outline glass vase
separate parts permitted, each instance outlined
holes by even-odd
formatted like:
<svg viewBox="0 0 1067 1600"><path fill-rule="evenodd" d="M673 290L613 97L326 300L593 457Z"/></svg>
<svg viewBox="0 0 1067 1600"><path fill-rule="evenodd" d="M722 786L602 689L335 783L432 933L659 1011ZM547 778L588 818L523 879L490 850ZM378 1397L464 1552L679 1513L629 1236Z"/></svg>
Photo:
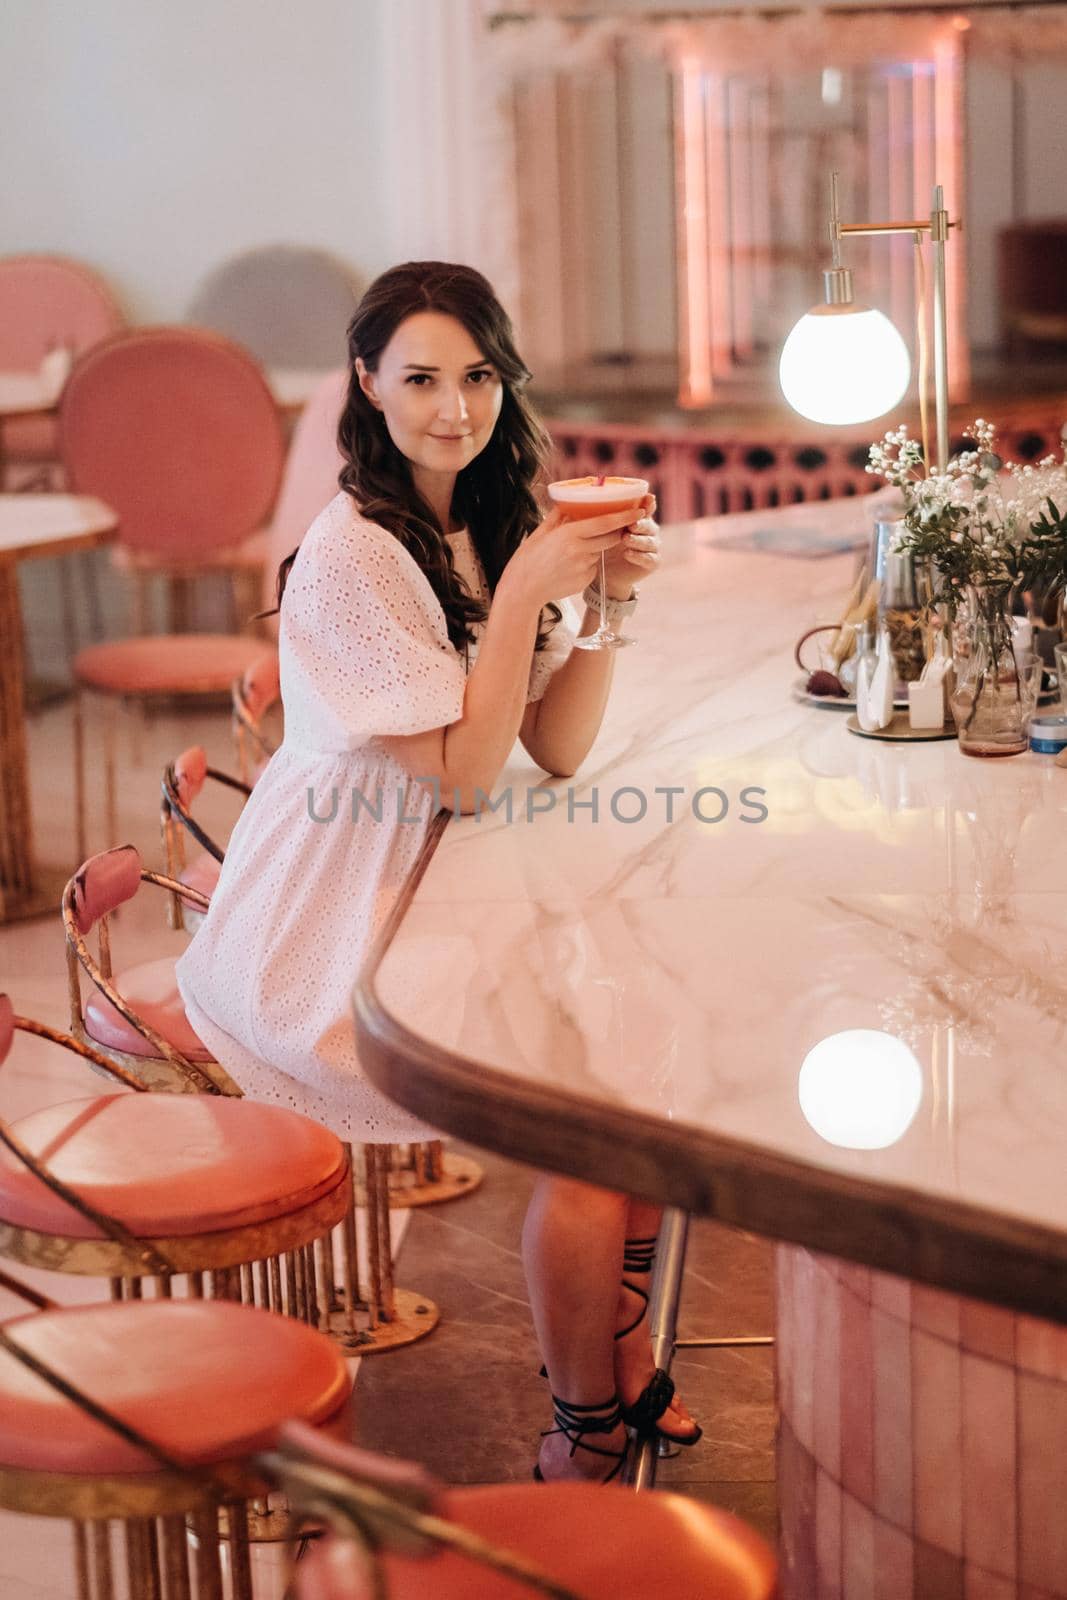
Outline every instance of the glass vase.
<svg viewBox="0 0 1067 1600"><path fill-rule="evenodd" d="M954 687L950 699L961 753L979 758L1021 754L1029 748L1029 723L1036 707L1042 675L1042 660L1032 649L1013 650L1010 622L1006 612L973 603L956 622L953 638Z"/></svg>

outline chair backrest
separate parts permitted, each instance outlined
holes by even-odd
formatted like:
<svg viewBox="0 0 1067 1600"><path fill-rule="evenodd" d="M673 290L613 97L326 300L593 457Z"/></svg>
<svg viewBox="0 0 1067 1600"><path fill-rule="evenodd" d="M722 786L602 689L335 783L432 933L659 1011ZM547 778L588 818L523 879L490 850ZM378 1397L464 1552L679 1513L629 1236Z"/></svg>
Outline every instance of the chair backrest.
<svg viewBox="0 0 1067 1600"><path fill-rule="evenodd" d="M88 1043L81 993L80 970L123 1020L152 1047L153 1058L145 1058L145 1072L141 1074L148 1087L180 1092L204 1092L240 1095L241 1091L217 1061L190 1061L126 1003L113 984L109 921L111 913L134 896L143 881L180 896L201 911L209 909L208 897L168 876L144 868L137 848L126 844L98 854L86 860L68 882L63 892L61 911L66 941L72 1035L81 1043ZM98 924L98 955L94 957L85 939Z"/></svg>
<svg viewBox="0 0 1067 1600"><path fill-rule="evenodd" d="M283 244L252 249L217 267L198 289L188 309L187 321L224 332L248 347L266 366L328 370L346 359L346 331L364 286L347 265L323 250Z"/></svg>
<svg viewBox="0 0 1067 1600"><path fill-rule="evenodd" d="M132 549L187 561L240 542L261 527L274 503L284 459L284 436L274 399L258 366L246 351L219 335L197 329L162 327L122 333L95 347L77 362L64 390L59 413L60 448L72 490L98 495L118 512L121 540Z"/></svg>
<svg viewBox="0 0 1067 1600"><path fill-rule="evenodd" d="M98 921L132 898L141 886L142 862L139 851L132 845L123 845L101 852L85 861L71 880L71 910L78 932L83 936L89 933Z"/></svg>
<svg viewBox="0 0 1067 1600"><path fill-rule="evenodd" d="M311 523L338 492L338 476L343 463L337 442L337 429L348 386L347 368L329 372L314 390L295 427L282 483L269 529L264 575L264 609L275 605L277 571L282 561L296 549ZM277 616L269 618L273 633L277 633Z"/></svg>
<svg viewBox="0 0 1067 1600"><path fill-rule="evenodd" d="M164 768L161 783L161 831L168 876L179 879L185 865L184 833L189 833L206 853L221 865L224 859L224 848L192 817L191 810L209 778L247 798L251 791L247 783L208 766L206 754L202 746L192 746L181 752L174 762ZM177 930L185 926L182 898L176 891L170 895L170 925Z"/></svg>
<svg viewBox="0 0 1067 1600"><path fill-rule="evenodd" d="M36 372L50 347L61 346L78 354L124 327L126 318L105 282L95 272L78 261L44 254L23 254L0 258L0 370ZM51 417L35 417L8 421L4 428L4 452L12 458L49 456L55 452L55 423Z"/></svg>
<svg viewBox="0 0 1067 1600"><path fill-rule="evenodd" d="M13 371L36 371L49 347L60 345L78 353L124 327L125 318L107 285L90 268L74 260L43 254L25 254L0 258L0 368Z"/></svg>

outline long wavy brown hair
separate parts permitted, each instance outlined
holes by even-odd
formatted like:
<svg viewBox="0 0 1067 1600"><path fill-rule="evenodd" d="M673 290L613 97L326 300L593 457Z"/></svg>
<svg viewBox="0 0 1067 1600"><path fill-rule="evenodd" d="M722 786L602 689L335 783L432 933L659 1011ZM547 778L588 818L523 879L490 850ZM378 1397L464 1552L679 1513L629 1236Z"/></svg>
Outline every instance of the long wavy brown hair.
<svg viewBox="0 0 1067 1600"><path fill-rule="evenodd" d="M393 268L375 279L363 297L348 329L350 375L346 401L339 421L338 442L344 463L338 481L365 517L390 531L421 566L443 609L450 641L457 651L474 641L473 626L485 619L485 607L472 596L454 568L452 553L435 513L416 489L408 460L393 443L381 414L362 391L356 367L357 357L375 374L383 352L401 323L414 314L430 310L454 317L467 330L482 355L499 373L504 391L501 410L488 445L458 474L452 504L453 515L470 530L491 595L517 546L542 520L534 489L543 476L551 442L523 391L531 376L516 350L511 322L485 277L470 267L436 262L412 262ZM551 604L544 611L536 648L542 649L561 612ZM278 608L297 550L284 559L277 574Z"/></svg>

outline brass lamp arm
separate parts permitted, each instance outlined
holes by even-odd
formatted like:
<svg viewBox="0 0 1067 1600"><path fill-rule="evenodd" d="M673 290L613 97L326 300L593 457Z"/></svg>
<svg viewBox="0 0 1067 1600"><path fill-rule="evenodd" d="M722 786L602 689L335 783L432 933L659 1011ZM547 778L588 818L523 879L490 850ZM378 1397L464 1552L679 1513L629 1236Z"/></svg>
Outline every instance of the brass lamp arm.
<svg viewBox="0 0 1067 1600"><path fill-rule="evenodd" d="M926 232L934 233L933 218L927 218L904 222L868 223L837 223L836 227L838 236L866 236L912 234ZM948 229L960 229L963 222L959 219L947 219L943 226Z"/></svg>

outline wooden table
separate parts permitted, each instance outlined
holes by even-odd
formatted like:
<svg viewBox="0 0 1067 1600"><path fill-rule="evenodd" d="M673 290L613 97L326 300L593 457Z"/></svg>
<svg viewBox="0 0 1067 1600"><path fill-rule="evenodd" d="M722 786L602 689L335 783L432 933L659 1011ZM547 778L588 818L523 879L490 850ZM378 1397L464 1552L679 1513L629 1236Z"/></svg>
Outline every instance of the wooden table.
<svg viewBox="0 0 1067 1600"><path fill-rule="evenodd" d="M988 1577L985 1594L1067 1594L1067 1534L1060 1536L1067 1426L1067 773L1037 755L987 763L962 757L954 741L897 746L850 736L842 712L797 702L790 644L806 626L838 615L853 558L791 559L735 547L755 531L865 532L868 508L850 501L729 517L666 530L665 570L647 589L631 627L640 645L619 657L605 729L573 782L543 780L517 752L496 792L497 813L445 821L363 972L356 996L360 1054L377 1085L431 1123L520 1160L618 1187L779 1239L780 1476L787 1594L806 1600L833 1595L947 1596ZM877 1036L827 1045L852 1029Z"/></svg>
<svg viewBox="0 0 1067 1600"><path fill-rule="evenodd" d="M43 494L0 494L0 703L0 923L54 910L69 869L52 870L35 865L24 706L24 639L18 580L19 562L88 549L110 542L116 535L117 519L109 507L93 497Z"/></svg>

